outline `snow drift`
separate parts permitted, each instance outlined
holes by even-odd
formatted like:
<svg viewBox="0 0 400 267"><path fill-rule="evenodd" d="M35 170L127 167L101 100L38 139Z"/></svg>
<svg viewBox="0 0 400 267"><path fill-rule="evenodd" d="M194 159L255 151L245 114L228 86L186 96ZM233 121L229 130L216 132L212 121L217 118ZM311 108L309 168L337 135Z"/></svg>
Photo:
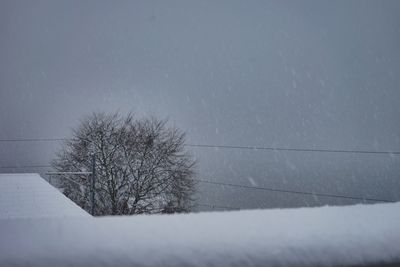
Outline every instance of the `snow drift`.
<svg viewBox="0 0 400 267"><path fill-rule="evenodd" d="M0 174L0 219L25 218L44 218L49 217L53 218L62 217L90 217L90 215L48 183L41 177L37 174Z"/></svg>
<svg viewBox="0 0 400 267"><path fill-rule="evenodd" d="M204 213L180 215L155 215L147 216L53 219L24 219L0 220L0 266L183 266L340 266L400 263L400 202L392 204L360 205L345 207L329 207L274 210L263 210Z"/></svg>

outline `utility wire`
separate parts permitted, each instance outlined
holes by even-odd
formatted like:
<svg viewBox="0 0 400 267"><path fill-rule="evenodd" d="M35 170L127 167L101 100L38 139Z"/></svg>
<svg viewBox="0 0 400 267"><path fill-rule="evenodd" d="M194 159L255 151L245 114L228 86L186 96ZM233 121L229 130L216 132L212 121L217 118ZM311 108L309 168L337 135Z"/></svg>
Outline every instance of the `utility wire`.
<svg viewBox="0 0 400 267"><path fill-rule="evenodd" d="M0 139L0 142L51 142L62 141L71 140L73 139L61 138L20 138L16 139Z"/></svg>
<svg viewBox="0 0 400 267"><path fill-rule="evenodd" d="M193 144L187 144L184 146L192 147L211 148L234 149L239 149L252 150L256 151L259 150L282 151L306 152L314 152L337 153L343 153L366 154L381 154L396 155L400 155L400 151L380 151L358 150L350 150L328 149L317 149L297 148L293 148L271 147L249 146L241 146L219 145L215 145Z"/></svg>
<svg viewBox="0 0 400 267"><path fill-rule="evenodd" d="M329 194L322 193L308 192L303 191L287 190L271 188L267 187L249 186L237 184L219 182L209 181L211 180L198 179L194 179L197 181L203 183L211 184L216 185L227 186L248 189L259 190L277 192L293 194L309 195L313 196L324 197L338 198L345 199L362 200L365 201L384 202L391 203L397 201L374 198L368 198L352 196L345 195Z"/></svg>
<svg viewBox="0 0 400 267"><path fill-rule="evenodd" d="M240 208L228 206L224 206L212 204L200 203L194 205L197 206L201 206L210 208L215 209L215 208L231 210L240 210ZM72 179L64 175L62 175L60 176L64 179L66 179L78 185L83 186L87 186ZM51 173L47 174L50 175L51 175Z"/></svg>
<svg viewBox="0 0 400 267"><path fill-rule="evenodd" d="M199 206L206 207L214 209L217 208L221 209L236 210L240 210L241 208L234 207L230 206L224 206L211 204L199 203L200 204L196 204L195 206Z"/></svg>
<svg viewBox="0 0 400 267"><path fill-rule="evenodd" d="M218 209L235 210L240 210L240 208L228 206L224 206L212 204L200 203L196 204L195 205L195 206L199 206L206 207L214 209L216 208ZM87 186L72 179L64 175L61 175L62 178L74 183L80 186ZM50 172L48 175L52 175Z"/></svg>
<svg viewBox="0 0 400 267"><path fill-rule="evenodd" d="M198 179L194 179L200 182L212 184L217 185L228 186L239 187L247 189L253 189L270 191L297 194L328 197L338 198L342 198L358 200L369 201L382 202L386 202L391 203L396 201L371 198L366 198L349 196L329 194L315 193L299 191L285 190L275 189L263 187L248 186L228 183L215 182L206 180ZM231 210L240 210L241 208L229 206L223 206L219 205L202 203L199 203L194 206L201 206L210 208L215 209L215 208ZM82 186L86 186L79 183L65 176L61 176L64 178L72 182Z"/></svg>
<svg viewBox="0 0 400 267"><path fill-rule="evenodd" d="M88 185L85 185L74 180L68 177L63 175L64 176L60 176L64 179L66 179L70 181L71 182L75 183L75 184L80 186L84 186L84 187Z"/></svg>
<svg viewBox="0 0 400 267"><path fill-rule="evenodd" d="M255 151L259 150L280 151L305 152L335 153L341 153L364 154L375 154L396 155L400 155L400 151L384 151L362 150L357 150L335 149L322 149L300 148L295 148L275 147L253 146L244 146L222 145L200 144L185 144L185 146L190 147L207 148L230 149L234 149L251 150ZM23 138L19 139L0 139L0 142L55 142L73 140L75 139L61 138L30 138L28 139Z"/></svg>
<svg viewBox="0 0 400 267"><path fill-rule="evenodd" d="M201 179L193 179L199 182L204 183L223 186L227 186L246 189L256 190L260 190L274 192L286 193L293 194L307 195L321 197L326 197L346 199L360 200L365 201L384 202L391 203L397 201L384 199L374 198L367 198L354 196L322 193L311 192L279 189L267 187L251 186L236 184L231 183L217 182L209 180ZM0 166L0 169L15 169L36 168L50 168L53 166L47 165L32 165L28 166Z"/></svg>
<svg viewBox="0 0 400 267"><path fill-rule="evenodd" d="M35 168L50 168L53 166L47 165L27 165L23 166L0 166L0 169L18 169Z"/></svg>

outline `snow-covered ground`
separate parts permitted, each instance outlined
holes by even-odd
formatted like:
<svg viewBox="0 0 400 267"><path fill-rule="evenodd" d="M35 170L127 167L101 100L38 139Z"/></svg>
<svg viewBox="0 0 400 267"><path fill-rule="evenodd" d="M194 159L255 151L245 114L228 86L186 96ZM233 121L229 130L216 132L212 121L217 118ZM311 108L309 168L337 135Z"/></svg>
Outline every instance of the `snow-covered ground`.
<svg viewBox="0 0 400 267"><path fill-rule="evenodd" d="M90 215L48 183L41 177L37 174L0 174L0 219L23 218L44 218L49 217L53 218L62 217L71 217L80 216L89 217Z"/></svg>
<svg viewBox="0 0 400 267"><path fill-rule="evenodd" d="M163 215L95 218L89 217L61 219L52 218L0 220L0 266L185 266L342 266L400 262L400 202L391 204L362 205L343 207L330 207L277 210L262 210L204 213L181 215Z"/></svg>

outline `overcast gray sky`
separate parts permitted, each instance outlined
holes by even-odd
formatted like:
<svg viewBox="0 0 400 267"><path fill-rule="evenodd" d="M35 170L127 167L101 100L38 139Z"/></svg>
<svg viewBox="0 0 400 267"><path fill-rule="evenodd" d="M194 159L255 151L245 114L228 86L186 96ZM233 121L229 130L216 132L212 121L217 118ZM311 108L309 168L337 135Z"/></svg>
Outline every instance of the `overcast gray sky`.
<svg viewBox="0 0 400 267"><path fill-rule="evenodd" d="M400 15L400 1L132 1L20 1L2 0L0 4L0 138L51 138L68 137L80 118L93 111L108 111L133 112L139 116L152 115L165 118L186 132L189 143L206 144L361 150L400 151ZM212 180L285 189L400 199L400 156L257 151L193 148L192 152L199 160L199 177ZM324 204L347 204L349 200L318 199L289 194L265 192L200 184L199 202L244 207L279 207ZM50 143L0 143L0 166L48 164L58 146Z"/></svg>

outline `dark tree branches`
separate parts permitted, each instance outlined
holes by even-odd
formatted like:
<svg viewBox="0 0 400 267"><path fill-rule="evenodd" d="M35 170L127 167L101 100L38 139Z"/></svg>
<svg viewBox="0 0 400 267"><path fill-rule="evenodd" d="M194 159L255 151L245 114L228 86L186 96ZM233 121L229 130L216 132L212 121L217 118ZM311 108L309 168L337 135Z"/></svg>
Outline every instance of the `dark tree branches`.
<svg viewBox="0 0 400 267"><path fill-rule="evenodd" d="M194 174L195 161L184 149L185 135L176 128L167 126L166 121L153 118L136 119L130 114L123 116L117 114L94 113L81 121L80 125L74 130L72 139L65 142L63 147L52 164L56 169L63 172L91 171L91 156L94 152L96 159L96 206L95 215L117 215L147 213L159 213L186 212L190 210L192 198L195 189ZM90 211L90 194L89 177L85 176L68 175L68 179L62 179L61 184L66 195L86 210ZM84 186L79 186L74 181Z"/></svg>

